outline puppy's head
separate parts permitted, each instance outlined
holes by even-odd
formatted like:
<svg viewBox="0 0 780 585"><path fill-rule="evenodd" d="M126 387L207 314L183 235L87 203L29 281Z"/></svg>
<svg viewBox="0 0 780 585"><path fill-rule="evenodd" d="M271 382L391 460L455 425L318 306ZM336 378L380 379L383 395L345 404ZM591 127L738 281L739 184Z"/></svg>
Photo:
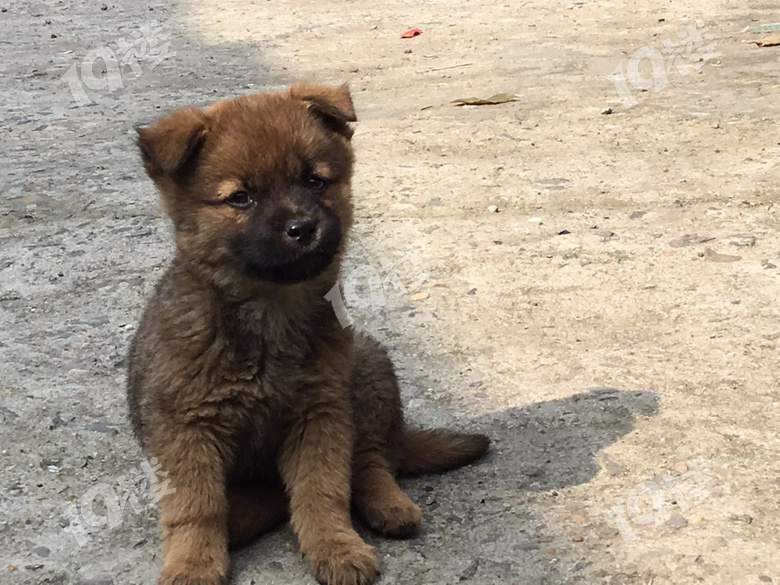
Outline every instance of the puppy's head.
<svg viewBox="0 0 780 585"><path fill-rule="evenodd" d="M204 109L188 108L178 110L139 130L138 142L147 173L157 185L164 208L173 221L179 257L224 282L238 279L287 284L314 279L338 263L343 237L352 223L350 185L353 157L350 141L352 133L348 123L357 120L348 88L298 84L285 93L261 93L218 102Z"/></svg>

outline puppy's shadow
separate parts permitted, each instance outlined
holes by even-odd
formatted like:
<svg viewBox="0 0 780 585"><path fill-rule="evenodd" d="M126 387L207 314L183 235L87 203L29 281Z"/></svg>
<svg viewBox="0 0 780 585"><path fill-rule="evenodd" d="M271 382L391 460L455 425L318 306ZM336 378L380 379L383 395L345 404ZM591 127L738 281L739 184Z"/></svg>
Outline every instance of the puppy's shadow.
<svg viewBox="0 0 780 585"><path fill-rule="evenodd" d="M423 507L424 521L418 536L404 545L387 545L374 538L370 541L381 547L393 547L392 553L403 555L403 546L408 546L433 570L422 579L415 568L395 559L387 562L387 582L404 582L410 585L467 581L477 583L537 583L549 585L571 582L573 566L582 567L582 551L570 550L571 535L555 521L558 490L587 483L605 467L610 473L618 473L621 467L599 451L630 433L639 417L655 415L658 411L658 395L648 391L629 391L598 386L566 398L534 404L521 408L490 412L456 425L468 430L488 433L495 443L486 459L467 468L444 475L405 480L404 485L411 497ZM546 492L554 498L538 497L538 492ZM596 528L581 526L581 530L592 531ZM586 532L587 536L597 539L593 532ZM555 550L555 558L551 557L549 550Z"/></svg>
<svg viewBox="0 0 780 585"><path fill-rule="evenodd" d="M510 482L519 491L545 491L585 483L594 477L603 466L613 470L617 464L602 456L601 465L597 460L598 453L604 448L629 433L634 428L636 416L654 416L658 411L658 397L653 391L629 391L607 387L595 387L566 398L534 404L521 408L492 412L470 420L468 427L488 433L496 444L485 464L497 475Z"/></svg>

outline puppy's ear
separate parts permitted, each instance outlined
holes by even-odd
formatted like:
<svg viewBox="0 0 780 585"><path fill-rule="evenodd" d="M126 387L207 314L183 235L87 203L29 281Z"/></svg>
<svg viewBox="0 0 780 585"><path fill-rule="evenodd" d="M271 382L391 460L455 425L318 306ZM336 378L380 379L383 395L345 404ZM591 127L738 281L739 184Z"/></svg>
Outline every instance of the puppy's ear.
<svg viewBox="0 0 780 585"><path fill-rule="evenodd" d="M349 89L346 84L335 87L301 83L291 86L290 93L293 99L299 99L307 104L311 112L321 119L328 128L348 139L352 137L353 132L348 123L357 121L356 114Z"/></svg>
<svg viewBox="0 0 780 585"><path fill-rule="evenodd" d="M174 176L180 173L200 148L206 135L206 115L202 110L193 107L180 109L158 120L151 126L137 129L138 137L137 143L141 152L145 168L150 177L154 179L164 176Z"/></svg>

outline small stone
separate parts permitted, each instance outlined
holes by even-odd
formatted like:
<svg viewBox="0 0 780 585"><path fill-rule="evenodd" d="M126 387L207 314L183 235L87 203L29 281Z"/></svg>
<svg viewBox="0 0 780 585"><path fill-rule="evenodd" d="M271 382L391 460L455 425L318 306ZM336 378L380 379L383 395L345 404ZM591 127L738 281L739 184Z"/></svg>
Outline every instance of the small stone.
<svg viewBox="0 0 780 585"><path fill-rule="evenodd" d="M735 234L730 236L729 237L729 245L737 247L754 247L757 241L757 238L751 235L747 234Z"/></svg>
<svg viewBox="0 0 780 585"><path fill-rule="evenodd" d="M48 557L50 553L50 549L46 547L42 546L32 548L30 552L44 558Z"/></svg>
<svg viewBox="0 0 780 585"><path fill-rule="evenodd" d="M110 426L104 421L95 421L88 424L85 428L90 431L109 434L118 435L119 433L118 429Z"/></svg>
<svg viewBox="0 0 780 585"><path fill-rule="evenodd" d="M677 529L686 527L688 525L688 521L683 517L679 514L673 513L670 518L666 523L667 526Z"/></svg>
<svg viewBox="0 0 780 585"><path fill-rule="evenodd" d="M550 554L554 554L556 553L556 549L553 547L548 547L546 550L547 553Z"/></svg>
<svg viewBox="0 0 780 585"><path fill-rule="evenodd" d="M573 566L572 571L575 572L579 571L586 567L588 563L584 560L580 560Z"/></svg>
<svg viewBox="0 0 780 585"><path fill-rule="evenodd" d="M477 291L477 289L476 288L472 288L466 293L469 295L475 295Z"/></svg>
<svg viewBox="0 0 780 585"><path fill-rule="evenodd" d="M762 265L764 269L774 269L778 267L773 263L768 260L762 260Z"/></svg>
<svg viewBox="0 0 780 585"><path fill-rule="evenodd" d="M0 407L0 415L4 415L9 417L13 419L19 418L19 415L15 412L5 407L1 406Z"/></svg>
<svg viewBox="0 0 780 585"><path fill-rule="evenodd" d="M674 470L680 473L683 473L688 470L688 466L687 465L684 461L681 461L674 464Z"/></svg>
<svg viewBox="0 0 780 585"><path fill-rule="evenodd" d="M668 173L669 171L668 167L664 167L663 170L664 173Z"/></svg>
<svg viewBox="0 0 780 585"><path fill-rule="evenodd" d="M56 473L60 468L61 461L62 460L58 459L45 458L41 460L40 467L43 469L47 469L51 472ZM53 471L54 468L57 471Z"/></svg>
<svg viewBox="0 0 780 585"><path fill-rule="evenodd" d="M711 249L707 248L704 253L704 258L709 261L713 262L724 263L736 262L741 260L743 258L741 256L722 254L718 253Z"/></svg>
<svg viewBox="0 0 780 585"><path fill-rule="evenodd" d="M498 213L499 211L499 210L498 206L494 205L491 205L487 207L487 211L493 213Z"/></svg>
<svg viewBox="0 0 780 585"><path fill-rule="evenodd" d="M25 565L24 569L31 571L36 571L44 568L44 564L31 564L29 565Z"/></svg>
<svg viewBox="0 0 780 585"><path fill-rule="evenodd" d="M570 234L570 232L568 229L562 228L558 228L556 231L557 235L563 235Z"/></svg>
<svg viewBox="0 0 780 585"><path fill-rule="evenodd" d="M15 290L4 291L4 292L0 293L0 302L7 301L11 301L18 300L22 298L21 294Z"/></svg>
<svg viewBox="0 0 780 585"><path fill-rule="evenodd" d="M533 223L543 224L543 219L539 217L528 218L528 222Z"/></svg>
<svg viewBox="0 0 780 585"><path fill-rule="evenodd" d="M584 540L582 536L576 536L572 538L572 541L575 542L580 543L578 542L583 542L583 540Z"/></svg>
<svg viewBox="0 0 780 585"><path fill-rule="evenodd" d="M403 52L406 54L411 54L413 52L412 49L407 49Z"/></svg>
<svg viewBox="0 0 780 585"><path fill-rule="evenodd" d="M613 109L610 107L606 107L601 110L601 114L604 115L609 115L613 113Z"/></svg>
<svg viewBox="0 0 780 585"><path fill-rule="evenodd" d="M615 233L609 230L599 230L595 233L601 237L604 242L608 241L616 237Z"/></svg>
<svg viewBox="0 0 780 585"><path fill-rule="evenodd" d="M729 519L733 521L742 522L749 524L751 524L753 520L752 516L746 514L738 515L733 514L729 516Z"/></svg>
<svg viewBox="0 0 780 585"><path fill-rule="evenodd" d="M108 6L106 4L102 4L100 8L102 12L103 11L107 11L108 10Z"/></svg>
<svg viewBox="0 0 780 585"><path fill-rule="evenodd" d="M679 238L671 241L669 244L671 247L676 248L686 247L708 242L715 240L715 237L700 236L693 234L685 234Z"/></svg>
<svg viewBox="0 0 780 585"><path fill-rule="evenodd" d="M422 292L411 295L411 299L412 301L416 301L423 300L429 298L429 293L425 292Z"/></svg>
<svg viewBox="0 0 780 585"><path fill-rule="evenodd" d="M644 211L635 211L630 214L630 218L633 219L639 219L643 217L648 212Z"/></svg>
<svg viewBox="0 0 780 585"><path fill-rule="evenodd" d="M610 475L615 476L622 474L624 470L622 466L603 453L599 458L600 463L603 467Z"/></svg>

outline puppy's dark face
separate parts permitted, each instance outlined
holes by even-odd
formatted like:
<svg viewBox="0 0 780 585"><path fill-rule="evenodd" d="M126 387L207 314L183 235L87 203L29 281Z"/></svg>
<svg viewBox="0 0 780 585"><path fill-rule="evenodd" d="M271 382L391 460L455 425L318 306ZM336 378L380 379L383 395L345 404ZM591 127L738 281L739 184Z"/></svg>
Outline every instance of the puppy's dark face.
<svg viewBox="0 0 780 585"><path fill-rule="evenodd" d="M224 278L247 278L273 283L288 284L314 279L337 260L344 236L352 221L350 183L353 157L348 122L356 120L348 89L298 85L283 93L264 93L218 102L203 110L192 108L177 111L139 131L139 142L146 170L160 191L164 206L173 220L180 257Z"/></svg>

